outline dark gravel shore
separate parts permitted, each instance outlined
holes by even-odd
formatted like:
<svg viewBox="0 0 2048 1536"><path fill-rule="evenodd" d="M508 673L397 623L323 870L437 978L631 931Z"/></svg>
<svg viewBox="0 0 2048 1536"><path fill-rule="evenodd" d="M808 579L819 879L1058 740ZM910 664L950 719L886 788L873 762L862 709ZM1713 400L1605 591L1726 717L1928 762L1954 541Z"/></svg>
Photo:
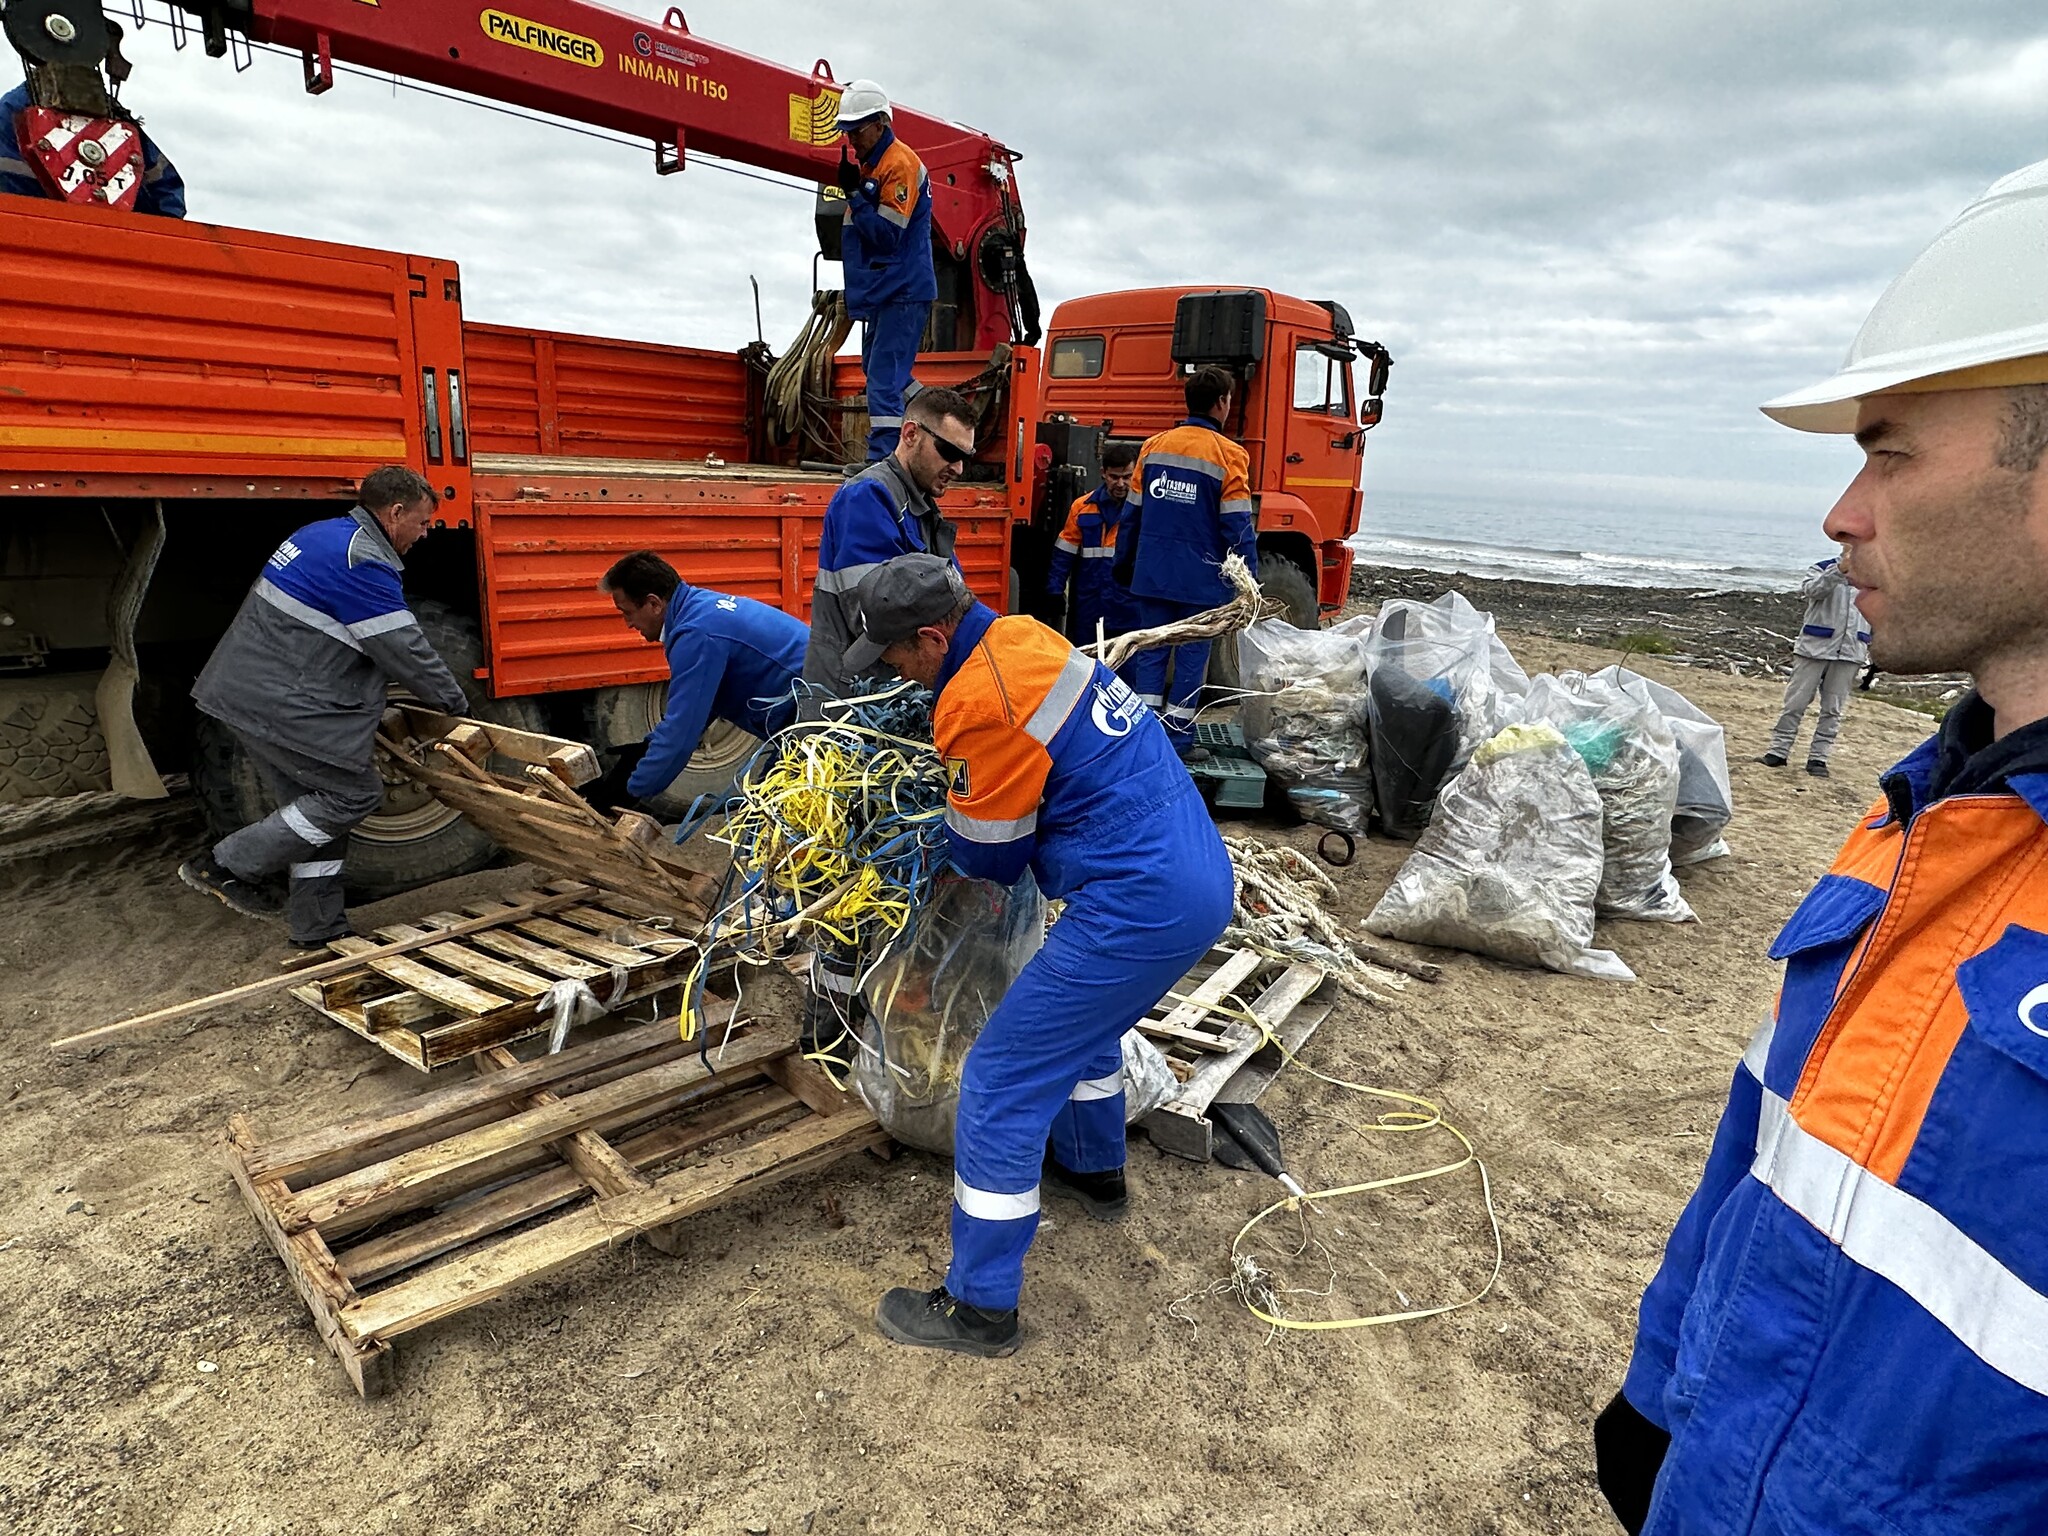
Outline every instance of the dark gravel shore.
<svg viewBox="0 0 2048 1536"><path fill-rule="evenodd" d="M1797 593L1712 589L1676 589L1560 584L1472 577L1404 568L1361 565L1354 570L1350 597L1355 606L1372 607L1389 598L1431 599L1449 589L1460 592L1479 609L1492 613L1502 631L1551 636L1745 676L1779 677L1787 673L1805 605ZM1899 678L1880 675L1872 691L1913 708L1936 707L1965 681L1955 676Z"/></svg>

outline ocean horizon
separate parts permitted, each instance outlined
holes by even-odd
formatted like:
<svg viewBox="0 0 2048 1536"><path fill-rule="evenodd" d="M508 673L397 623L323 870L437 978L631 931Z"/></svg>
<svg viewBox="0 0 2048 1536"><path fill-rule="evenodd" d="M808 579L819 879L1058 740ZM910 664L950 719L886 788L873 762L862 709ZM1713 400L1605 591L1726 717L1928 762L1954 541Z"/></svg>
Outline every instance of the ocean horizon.
<svg viewBox="0 0 2048 1536"><path fill-rule="evenodd" d="M1349 540L1361 563L1548 584L1775 591L1794 589L1808 565L1836 551L1820 529L1825 507L1804 520L1775 512L1699 508L1560 504L1479 495L1368 491L1359 532Z"/></svg>

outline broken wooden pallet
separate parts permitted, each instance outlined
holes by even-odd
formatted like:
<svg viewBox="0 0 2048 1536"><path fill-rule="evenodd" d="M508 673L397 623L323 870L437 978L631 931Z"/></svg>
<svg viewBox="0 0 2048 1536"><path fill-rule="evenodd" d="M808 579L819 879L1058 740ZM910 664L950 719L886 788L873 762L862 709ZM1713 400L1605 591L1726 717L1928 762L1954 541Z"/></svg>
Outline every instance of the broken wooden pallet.
<svg viewBox="0 0 2048 1536"><path fill-rule="evenodd" d="M1280 1054L1265 1045L1266 1033L1239 1015L1249 1011L1292 1052L1324 1021L1335 1001L1335 990L1325 971L1311 964L1281 962L1248 950L1217 949L1192 970L1175 990L1181 999L1164 998L1137 1027L1160 1048L1182 1086L1173 1099L1139 1123L1160 1149L1199 1161L1208 1161L1214 1148L1213 1127L1206 1114L1210 1104L1225 1096L1234 1076L1264 1050L1268 1058Z"/></svg>
<svg viewBox="0 0 2048 1536"><path fill-rule="evenodd" d="M365 1398L390 1389L394 1340L592 1254L645 1235L661 1252L680 1252L680 1220L866 1149L884 1151L889 1139L860 1103L835 1089L798 1054L793 1029L739 1031L706 1061L667 1024L657 1022L523 1063L500 1046L479 1057L480 1077L340 1125L264 1143L244 1116L232 1120L225 1157L250 1210L312 1315L317 1331ZM732 1015L732 1003L713 1002L705 1012L714 1030Z"/></svg>
<svg viewBox="0 0 2048 1536"><path fill-rule="evenodd" d="M540 890L521 891L331 942L333 952L361 960L360 968L292 987L290 995L418 1069L426 1070L551 1029L557 983L581 983L610 1011L675 983L697 959L697 947L672 929L669 919L628 899L568 882L555 882ZM440 930L473 929L421 948L415 941ZM477 921L496 914L503 920L477 929ZM393 946L414 946L394 955Z"/></svg>

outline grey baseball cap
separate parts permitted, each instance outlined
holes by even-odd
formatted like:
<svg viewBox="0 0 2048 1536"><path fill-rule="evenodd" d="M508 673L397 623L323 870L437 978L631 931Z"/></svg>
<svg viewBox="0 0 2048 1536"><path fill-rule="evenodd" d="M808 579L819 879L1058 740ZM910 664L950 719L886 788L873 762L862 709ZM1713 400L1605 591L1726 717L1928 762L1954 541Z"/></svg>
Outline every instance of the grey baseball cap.
<svg viewBox="0 0 2048 1536"><path fill-rule="evenodd" d="M951 560L927 553L913 553L893 558L865 574L856 588L856 626L859 634L843 655L846 670L857 675L875 667L887 647L911 637L921 628L940 624L972 596Z"/></svg>

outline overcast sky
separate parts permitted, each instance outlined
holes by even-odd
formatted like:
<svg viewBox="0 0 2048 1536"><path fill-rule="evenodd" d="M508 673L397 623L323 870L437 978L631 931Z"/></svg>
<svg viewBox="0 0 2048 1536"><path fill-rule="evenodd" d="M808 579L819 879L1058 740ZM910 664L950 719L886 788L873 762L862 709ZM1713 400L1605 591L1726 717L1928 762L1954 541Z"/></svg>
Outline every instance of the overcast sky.
<svg viewBox="0 0 2048 1536"><path fill-rule="evenodd" d="M902 102L983 128L1018 151L1032 267L1048 309L1063 296L1166 282L1253 283L1347 304L1362 334L1383 339L1398 359L1385 413L1368 450L1367 489L1591 501L1661 510L1744 506L1817 519L1856 461L1853 447L1772 426L1756 403L1831 371L1887 281L1960 207L2002 173L2048 154L2048 9L2037 0L1948 0L1948 4L1452 0L1375 4L902 3L873 5L694 0L689 25L707 39L804 68L822 54L840 79L872 74ZM195 218L456 258L471 318L731 348L754 335L748 274L759 276L768 340L785 346L809 305L813 244L808 196L696 165L657 181L648 154L347 76L321 99L302 94L296 61L260 55L244 76L151 26L129 47L139 66L127 97L186 175Z"/></svg>

